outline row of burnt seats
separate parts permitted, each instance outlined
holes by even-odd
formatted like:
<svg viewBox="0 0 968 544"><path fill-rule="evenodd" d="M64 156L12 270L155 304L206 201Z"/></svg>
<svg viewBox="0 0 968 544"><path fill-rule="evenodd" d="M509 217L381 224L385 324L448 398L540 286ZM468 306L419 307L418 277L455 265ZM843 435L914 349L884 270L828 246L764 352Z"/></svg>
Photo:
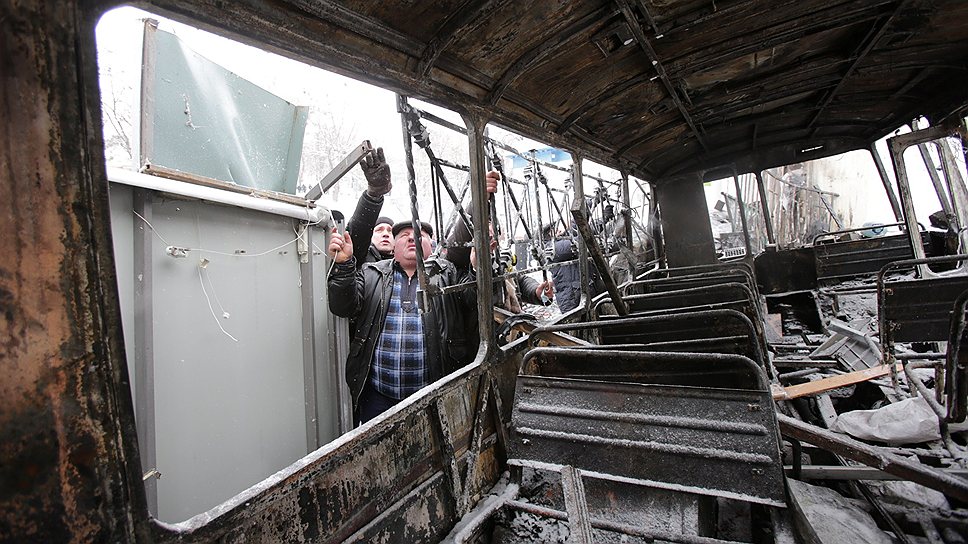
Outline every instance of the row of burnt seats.
<svg viewBox="0 0 968 544"><path fill-rule="evenodd" d="M655 269L622 286L621 290L630 315L624 318L615 315L609 299L599 299L593 307L594 320L615 323L599 329L599 343L611 345L639 344L650 350L738 354L749 357L766 369L770 368L756 283L751 267L745 263L724 263L673 269Z"/></svg>
<svg viewBox="0 0 968 544"><path fill-rule="evenodd" d="M672 524L693 525L688 534L718 537L713 533L694 532L701 527L715 527L715 509L706 509L704 499L718 497L783 508L785 500L777 423L766 371L768 364L759 322L756 286L749 266L732 264L648 272L621 288L631 315L616 316L608 298L595 301L589 321L538 327L530 335L531 348L525 355L515 392L509 465L560 472L568 524L577 526L590 511L600 518L587 520L599 527L614 525L614 518L641 520L634 533L658 540L682 541ZM631 512L608 513L574 488L573 472L583 480L601 480L665 491L652 493L649 504L663 511L681 512L668 524L658 517ZM566 333L594 341L578 347L540 347L553 333ZM625 504L611 500L611 508Z"/></svg>

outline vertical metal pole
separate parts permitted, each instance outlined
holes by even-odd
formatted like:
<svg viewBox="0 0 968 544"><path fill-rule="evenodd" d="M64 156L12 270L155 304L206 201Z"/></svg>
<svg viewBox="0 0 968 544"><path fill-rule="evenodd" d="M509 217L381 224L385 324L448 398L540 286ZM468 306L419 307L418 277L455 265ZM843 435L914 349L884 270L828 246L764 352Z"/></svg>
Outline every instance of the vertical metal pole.
<svg viewBox="0 0 968 544"><path fill-rule="evenodd" d="M469 112L461 114L467 129L468 138L471 194L471 217L475 226L486 225L489 219L488 212L489 196L486 191L485 178L486 163L484 149L485 140L483 133L488 119L483 112ZM490 360L494 350L493 337L494 333L493 318L493 280L491 266L477 266L477 293L479 330L481 342L475 361ZM490 253L487 228L475 228L473 238L474 248L481 259Z"/></svg>
<svg viewBox="0 0 968 544"><path fill-rule="evenodd" d="M590 315L591 305L591 298L589 290L590 280L588 257L588 249L582 237L579 237L578 244L580 278L582 283L581 296L582 305L584 306L586 315ZM574 191L574 199L572 205L573 210L577 202L584 204L584 198L582 164L583 156L579 153L568 150L573 160L572 171L572 179Z"/></svg>
<svg viewBox="0 0 968 544"><path fill-rule="evenodd" d="M924 259L925 255L918 224L916 218L910 186L903 154L907 146L901 145L896 137L888 140L889 147L894 168L902 206L905 224L914 259ZM918 277L926 277L928 271L926 265L917 265Z"/></svg>
<svg viewBox="0 0 968 544"><path fill-rule="evenodd" d="M949 195L937 171L937 167L930 153L929 146L925 143L921 143L917 145L924 164L946 218L950 218L954 214L951 202L951 195Z"/></svg>
<svg viewBox="0 0 968 544"><path fill-rule="evenodd" d="M903 213L890 181L885 167L878 151L875 143L870 144L869 151L873 159L891 206L896 221L899 222L903 221Z"/></svg>
<svg viewBox="0 0 968 544"><path fill-rule="evenodd" d="M397 94L398 111L401 116L404 149L410 200L411 219L417 260L417 266L416 270L422 297L420 297L420 306L421 312L431 311L432 306L427 299L429 285L424 263L426 257L423 253L422 242L423 236L419 220L419 213L417 203L417 193L412 145L412 140L408 126L408 121L406 113L408 106L407 97Z"/></svg>
<svg viewBox="0 0 968 544"><path fill-rule="evenodd" d="M321 438L319 434L319 417L316 368L315 362L316 346L316 332L314 284L314 271L312 253L312 230L306 223L296 225L303 229L297 242L299 258L301 302L302 347L304 382L305 422L307 453L320 447Z"/></svg>
<svg viewBox="0 0 968 544"><path fill-rule="evenodd" d="M737 198L743 231L745 247L746 247L746 258L750 260L753 256L752 247L748 225L747 223L745 203L742 194L742 192L735 167L732 168L734 184L737 194Z"/></svg>
<svg viewBox="0 0 968 544"><path fill-rule="evenodd" d="M626 234L626 244L630 251L633 247L632 225L631 200L629 181L629 177L627 173L623 172L621 174L622 184L621 183L622 191L623 212ZM634 277L634 263L629 263L633 267L632 274Z"/></svg>
<svg viewBox="0 0 968 544"><path fill-rule="evenodd" d="M656 194L654 183L649 182L651 201L651 208L649 212L649 221L654 251L654 256L657 262L663 266L667 265L664 248L664 234L662 228L661 214L662 212L657 199L654 195Z"/></svg>
<svg viewBox="0 0 968 544"><path fill-rule="evenodd" d="M147 473L157 469L153 344L153 281L152 258L153 240L151 228L147 223L152 222L152 193L144 189L134 189L134 209L145 221L136 218L134 224L134 275L136 279L134 291L134 342L135 346L134 363L136 409L135 414L140 456L143 470ZM157 473L144 481L148 512L154 516L158 515Z"/></svg>
<svg viewBox="0 0 968 544"><path fill-rule="evenodd" d="M772 245L776 245L776 240L770 208L768 196L762 176L762 172L758 170L754 172L758 191L760 196L765 229L767 234L768 243Z"/></svg>
<svg viewBox="0 0 968 544"><path fill-rule="evenodd" d="M952 205L953 215L956 224L961 251L968 247L968 207L968 191L954 155L949 146L947 139L939 139L937 143L944 172ZM965 268L968 263L962 263L959 268Z"/></svg>

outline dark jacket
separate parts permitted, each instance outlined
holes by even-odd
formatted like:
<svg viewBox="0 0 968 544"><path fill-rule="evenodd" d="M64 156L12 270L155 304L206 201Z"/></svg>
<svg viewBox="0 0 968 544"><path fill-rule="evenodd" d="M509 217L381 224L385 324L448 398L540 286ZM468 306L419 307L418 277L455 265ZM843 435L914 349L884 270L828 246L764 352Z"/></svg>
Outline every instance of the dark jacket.
<svg viewBox="0 0 968 544"><path fill-rule="evenodd" d="M356 208L347 225L354 248L354 255L357 264L361 266L366 263L387 259L371 243L373 231L380 214L384 200L383 196L371 197L365 190L359 199Z"/></svg>
<svg viewBox="0 0 968 544"><path fill-rule="evenodd" d="M355 257L345 262L336 264L328 281L329 303L331 311L336 315L354 319L355 324L346 365L346 380L353 398L354 410L367 379L377 342L382 331L393 288L395 260L389 259L367 264L356 270ZM477 346L469 346L464 335L465 328L464 317L469 314L476 314L475 290L471 289L455 293L431 297L431 311L422 313L425 338L426 363L432 382L473 360ZM451 263L439 258L435 263L439 272L431 275L430 281L439 287L457 284L462 280Z"/></svg>
<svg viewBox="0 0 968 544"><path fill-rule="evenodd" d="M470 258L471 248L462 246L473 239L472 233L463 222L459 219L448 239L448 244L455 246L447 248L447 258L460 271L466 271L469 281L476 281L476 275L470 265ZM546 305L535 292L541 282L528 276L518 275L515 280L520 301L526 303L540 305ZM489 255L486 259L479 259L479 262L490 262L491 259ZM507 305L503 302L495 304L506 309ZM470 216L470 210L468 206L464 211Z"/></svg>
<svg viewBox="0 0 968 544"><path fill-rule="evenodd" d="M552 270L552 275L556 291L555 298L561 312L566 312L577 307L581 300L582 286L579 262L574 262L557 267ZM554 241L554 255L553 262L563 262L577 259L578 255L570 239L564 238ZM592 298L605 290L594 263L589 262L589 293Z"/></svg>

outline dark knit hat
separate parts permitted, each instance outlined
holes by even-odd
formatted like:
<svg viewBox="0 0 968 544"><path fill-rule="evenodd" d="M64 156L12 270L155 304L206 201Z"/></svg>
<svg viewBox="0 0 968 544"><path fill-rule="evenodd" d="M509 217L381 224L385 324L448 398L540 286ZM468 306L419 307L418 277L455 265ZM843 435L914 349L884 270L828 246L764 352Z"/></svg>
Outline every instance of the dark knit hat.
<svg viewBox="0 0 968 544"><path fill-rule="evenodd" d="M412 227L412 220L407 220L405 221L400 221L393 225L392 229L392 233L395 238L400 231L405 228ZM434 232L432 227L429 223L421 221L420 223L421 227L421 231L432 237L433 237Z"/></svg>
<svg viewBox="0 0 968 544"><path fill-rule="evenodd" d="M382 224L394 225L394 221L390 218L385 216L380 216L377 220L374 226L375 227Z"/></svg>

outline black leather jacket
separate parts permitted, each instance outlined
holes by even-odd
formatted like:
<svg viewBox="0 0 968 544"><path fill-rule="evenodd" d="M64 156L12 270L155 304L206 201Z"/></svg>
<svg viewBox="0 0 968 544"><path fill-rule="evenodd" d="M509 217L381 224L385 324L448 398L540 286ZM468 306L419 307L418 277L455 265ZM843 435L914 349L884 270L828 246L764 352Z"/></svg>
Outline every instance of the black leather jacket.
<svg viewBox="0 0 968 544"><path fill-rule="evenodd" d="M355 327L346 364L346 380L353 398L354 411L368 376L376 345L382 331L393 288L395 261L390 259L365 264L357 271L354 257L345 262L336 264L328 280L329 306L335 315L355 319ZM431 380L435 380L470 362L476 353L478 346L469 346L465 337L464 316L476 313L476 289L470 289L455 293L431 297L431 310L422 314L425 339L426 362ZM444 259L438 259L431 267L435 269L430 278L432 284L442 287L462 282L466 277L460 277L452 264Z"/></svg>

